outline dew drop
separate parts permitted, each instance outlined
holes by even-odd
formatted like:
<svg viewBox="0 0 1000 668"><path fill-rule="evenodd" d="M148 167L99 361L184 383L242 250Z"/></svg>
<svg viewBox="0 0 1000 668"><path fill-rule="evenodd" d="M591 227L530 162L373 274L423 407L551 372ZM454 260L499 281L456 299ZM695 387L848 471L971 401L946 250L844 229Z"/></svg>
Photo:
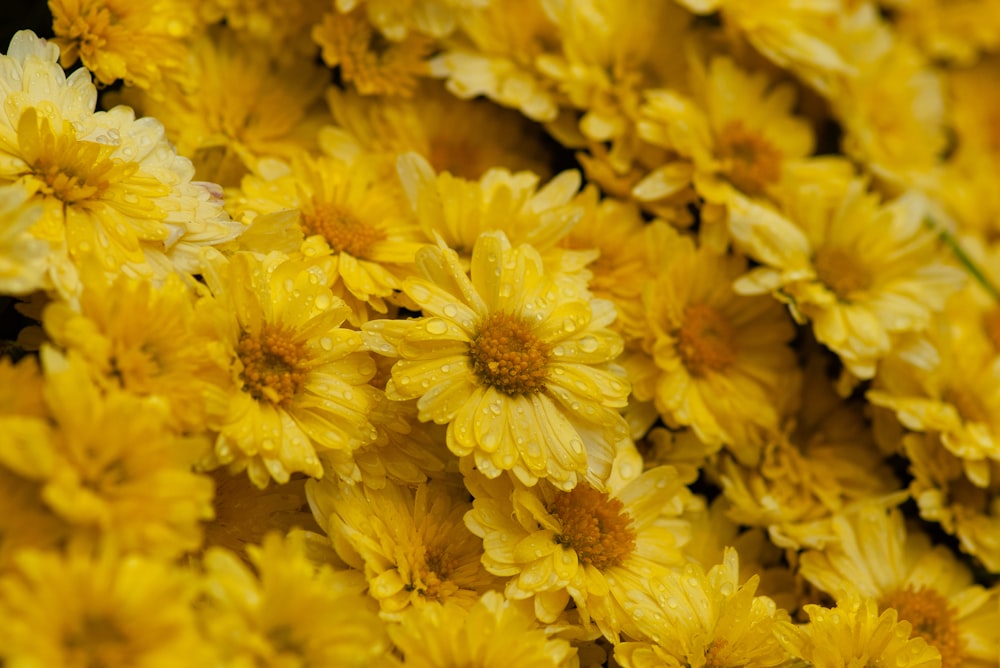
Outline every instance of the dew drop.
<svg viewBox="0 0 1000 668"><path fill-rule="evenodd" d="M439 318L431 318L426 322L425 327L427 332L433 335L440 335L445 334L448 330L448 326L446 322Z"/></svg>

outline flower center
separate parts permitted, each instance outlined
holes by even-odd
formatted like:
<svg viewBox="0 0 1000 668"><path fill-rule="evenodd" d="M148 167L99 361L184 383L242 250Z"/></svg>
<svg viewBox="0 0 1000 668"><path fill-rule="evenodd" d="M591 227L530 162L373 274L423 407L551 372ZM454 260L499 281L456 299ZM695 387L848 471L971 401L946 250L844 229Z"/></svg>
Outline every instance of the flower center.
<svg viewBox="0 0 1000 668"><path fill-rule="evenodd" d="M534 335L528 323L518 316L497 312L489 316L482 325L470 344L469 353L476 376L484 383L512 396L541 392L545 387L549 351L548 346Z"/></svg>
<svg viewBox="0 0 1000 668"><path fill-rule="evenodd" d="M570 492L558 492L549 507L549 512L559 520L562 527L562 533L555 538L558 543L572 548L577 554L580 562L592 566L602 571L621 564L634 551L636 535L622 501L583 483L581 483Z"/></svg>
<svg viewBox="0 0 1000 668"><path fill-rule="evenodd" d="M912 634L922 637L926 642L939 650L942 658L942 668L957 668L963 660L963 646L953 610L942 595L932 588L908 586L903 589L897 590L884 596L880 602L880 609L895 608L899 619L908 621L912 626Z"/></svg>
<svg viewBox="0 0 1000 668"><path fill-rule="evenodd" d="M303 343L293 341L289 335L281 328L265 324L257 336L245 332L241 335L236 351L244 367L242 378L244 383L243 390L249 393L256 400L266 400L274 404L282 404L288 401L299 392L305 381L306 373L303 362L308 359L308 354Z"/></svg>
<svg viewBox="0 0 1000 668"><path fill-rule="evenodd" d="M858 259L856 255L838 247L822 247L816 253L813 261L818 278L842 301L847 301L853 293L869 288L871 284L871 278L867 269Z"/></svg>
<svg viewBox="0 0 1000 668"><path fill-rule="evenodd" d="M64 644L69 665L99 666L122 665L122 661L127 661L130 650L134 650L128 638L114 621L103 616L86 615L77 629L65 637Z"/></svg>
<svg viewBox="0 0 1000 668"><path fill-rule="evenodd" d="M426 598L438 600L447 598L458 590L458 586L453 582L449 580L449 575L456 566L455 560L447 554L446 550L431 550L426 553L423 566L418 570L419 580L422 584L416 590Z"/></svg>
<svg viewBox="0 0 1000 668"><path fill-rule="evenodd" d="M678 351L688 372L695 376L702 376L711 371L723 371L735 362L735 351L733 331L732 327L719 311L709 305L696 304L687 306L684 312L683 322L678 335Z"/></svg>
<svg viewBox="0 0 1000 668"><path fill-rule="evenodd" d="M301 224L306 236L319 235L323 236L334 251L346 253L355 257L364 258L373 244L386 238L385 232L380 228L361 220L351 212L339 205L314 200L310 211L303 210Z"/></svg>
<svg viewBox="0 0 1000 668"><path fill-rule="evenodd" d="M729 181L748 194L755 195L763 193L767 186L774 184L780 179L782 153L760 134L748 130L741 121L732 121L723 128L717 137L718 151L722 165L722 169Z"/></svg>

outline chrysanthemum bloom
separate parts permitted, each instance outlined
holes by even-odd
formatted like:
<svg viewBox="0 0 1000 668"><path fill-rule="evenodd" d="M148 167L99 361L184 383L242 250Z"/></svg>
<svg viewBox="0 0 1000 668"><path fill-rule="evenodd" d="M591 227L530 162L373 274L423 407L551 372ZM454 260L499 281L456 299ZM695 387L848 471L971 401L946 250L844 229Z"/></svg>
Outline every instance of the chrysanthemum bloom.
<svg viewBox="0 0 1000 668"><path fill-rule="evenodd" d="M932 546L927 536L914 527L908 530L899 511L872 506L836 520L835 529L838 540L822 551L806 551L801 558L801 573L806 579L840 601L852 595L876 599L880 611L895 609L899 619L910 622L913 636L919 636L941 653L941 668L984 668L995 665L1000 634L1000 611L996 589L987 590L975 583L967 567L944 546Z"/></svg>
<svg viewBox="0 0 1000 668"><path fill-rule="evenodd" d="M774 635L775 626L787 617L787 613L778 610L770 598L755 595L758 582L757 575L742 584L739 579L738 555L734 549L728 548L721 563L707 572L698 564L690 563L681 570L664 573L648 581L645 586L631 591L626 607L640 631L639 640L620 644L615 650L614 659L625 668L646 668L650 666L712 668L716 666L752 666L756 668L783 665L788 657Z"/></svg>
<svg viewBox="0 0 1000 668"><path fill-rule="evenodd" d="M179 659L186 665L214 665L214 652L200 636L193 609L199 583L194 573L169 561L161 561L104 547L96 551L71 548L67 554L26 550L17 557L17 570L0 577L0 616L5 620L0 630L0 658L10 667L49 666L84 668L95 666L176 666Z"/></svg>
<svg viewBox="0 0 1000 668"><path fill-rule="evenodd" d="M42 213L42 206L28 202L32 194L25 186L17 184L0 185L0 293L7 296L24 295L45 286L46 261L50 244L31 235L30 230Z"/></svg>
<svg viewBox="0 0 1000 668"><path fill-rule="evenodd" d="M572 598L585 624L593 620L606 637L616 642L622 632L634 634L634 620L624 607L631 591L647 580L684 562L679 549L687 539L689 527L681 514L697 504L673 467L665 466L649 470L631 481L613 478L607 491L601 491L583 481L570 491L560 491L544 483L528 488L507 477L494 480L470 478L470 486L475 497L472 510L466 514L465 522L474 533L483 538L485 568L496 575L508 577L505 592L510 599L533 599L536 617L545 622L554 623Z"/></svg>
<svg viewBox="0 0 1000 668"><path fill-rule="evenodd" d="M329 67L338 67L344 81L353 85L360 94L412 97L418 83L418 77L429 74L427 59L434 49L434 42L424 35L412 33L392 41L383 36L369 21L363 10L357 9L345 14L332 9L323 16L322 22L314 27L311 34L314 41L322 47L322 59Z"/></svg>
<svg viewBox="0 0 1000 668"><path fill-rule="evenodd" d="M583 479L600 486L609 473L616 443L628 436L627 425L617 410L627 404L628 384L611 363L623 348L620 337L607 328L615 314L610 303L594 299L574 284L545 273L537 250L527 245L512 247L502 231L481 234L472 252L470 280L454 250L432 246L421 248L416 259L424 277L407 279L403 290L423 310L423 317L402 321L371 321L364 328L372 351L398 358L385 391L391 399L418 399L419 419L448 425L447 447L459 457L471 457L478 469L491 478L510 470L529 486L544 477L561 489L570 489Z"/></svg>
<svg viewBox="0 0 1000 668"><path fill-rule="evenodd" d="M107 85L121 79L127 84L146 89L155 88L165 76L182 76L187 50L186 42L200 25L193 5L179 0L160 0L156 2L131 2L127 0L51 0L48 4L53 16L54 42L62 49L61 64L69 68L79 59L101 84Z"/></svg>
<svg viewBox="0 0 1000 668"><path fill-rule="evenodd" d="M31 233L55 245L48 262L55 286L70 295L79 287L73 265L83 255L94 254L108 272L161 276L175 270L196 273L200 270L197 248L233 239L243 228L229 219L207 188L191 182L193 171L190 161L177 155L164 138L162 126L153 118L136 119L132 110L122 107L95 113L96 91L86 70L80 68L68 78L57 62L58 48L23 30L12 39L8 55L0 57L0 94L6 112L0 120L0 183L18 181L34 193L31 201L41 203L44 211Z"/></svg>
<svg viewBox="0 0 1000 668"><path fill-rule="evenodd" d="M497 592L485 592L469 609L447 602L442 605L430 605L408 611L401 616L400 623L389 626L389 633L406 666L412 668L438 668L442 666L465 666L474 665L478 668L509 668L513 666L532 668L574 668L579 665L576 649L566 640L552 636L535 621L530 609L521 602L508 600Z"/></svg>
<svg viewBox="0 0 1000 668"><path fill-rule="evenodd" d="M893 23L901 35L908 37L917 43L930 60L946 60L959 65L972 65L982 52L995 51L1000 42L1000 3L996 0L975 0L958 4L942 0L891 0L887 5L893 13Z"/></svg>
<svg viewBox="0 0 1000 668"><path fill-rule="evenodd" d="M240 197L231 205L253 223L244 245L258 252L285 248L290 254L314 258L329 257L331 270L330 287L351 309L347 319L357 326L378 314L386 314L393 295L401 286L402 277L415 273L415 253L427 240L407 210L404 193L383 159L362 154L343 160L327 156L313 157L300 152L287 164L272 161L261 167L260 174L243 178Z"/></svg>
<svg viewBox="0 0 1000 668"><path fill-rule="evenodd" d="M161 285L121 276L113 280L85 268L83 289L76 307L61 301L50 303L43 312L43 323L50 340L64 349L76 351L86 360L95 382L104 387L117 387L137 396L161 398L169 406L169 423L178 433L193 434L206 432L206 394L211 387L224 386L228 380L222 348L211 330L212 314L206 306L204 297L199 300L177 274L169 275Z"/></svg>
<svg viewBox="0 0 1000 668"><path fill-rule="evenodd" d="M247 547L253 570L236 554L220 548L210 549L204 557L206 597L198 612L207 635L229 666L339 666L363 668L387 665L385 654L389 646L384 623L379 619L374 605L364 594L364 578L357 572L335 570L326 564L318 565L307 557L302 534L292 534L285 538L274 532L265 538L262 545Z"/></svg>
<svg viewBox="0 0 1000 668"><path fill-rule="evenodd" d="M811 321L816 339L838 354L850 371L859 378L872 378L877 363L905 333L921 333L929 324L934 312L942 310L948 297L967 279L962 271L946 263L937 235L926 224L927 200L912 192L883 204L877 194L868 192L864 180L855 180L842 189L839 185L804 183L785 192L782 214L746 200L731 205L729 229L739 246L762 265L738 280L735 289L744 294L770 293L787 304L798 321Z"/></svg>
<svg viewBox="0 0 1000 668"><path fill-rule="evenodd" d="M270 0L206 0L195 4L204 22L208 24L223 22L233 29L233 35L241 42L240 51L256 51L284 65L302 68L306 62L314 61L317 51L316 46L307 37L310 29L330 7L330 0L285 0L281 2Z"/></svg>
<svg viewBox="0 0 1000 668"><path fill-rule="evenodd" d="M241 176L255 169L259 160L265 157L287 157L303 149L314 149L317 130L330 119L321 99L329 74L324 68L304 60L285 65L275 64L265 51L242 44L232 30L216 29L207 32L192 44L185 80L166 80L152 92L126 88L118 98L144 114L162 119L168 136L182 154L191 158L198 178L228 186L238 186ZM280 8L290 3L266 3Z"/></svg>
<svg viewBox="0 0 1000 668"><path fill-rule="evenodd" d="M803 607L811 619L807 625L799 626L786 622L779 622L775 631L782 645L792 657L804 660L816 668L842 668L846 666L891 666L901 668L940 668L942 664L940 652L919 636L913 636L911 623L898 619L897 611L891 607L880 612L877 602L870 598L849 598L835 608L829 609L809 603Z"/></svg>
<svg viewBox="0 0 1000 668"><path fill-rule="evenodd" d="M690 426L702 441L714 445L728 444L740 460L751 464L759 456L761 436L776 432L784 414L794 406L799 378L795 357L788 345L795 333L791 321L777 302L767 297L746 297L733 292L732 281L746 270L746 259L735 254L721 255L706 247L696 248L691 238L675 236L656 279L646 286L643 297L650 329L644 349L657 371L644 383L633 377L636 399L652 400L668 425Z"/></svg>
<svg viewBox="0 0 1000 668"><path fill-rule="evenodd" d="M338 11L344 13L353 11L355 7L363 6L369 20L386 38L396 41L403 39L411 29L435 38L445 37L453 32L465 12L472 9L488 6L491 0L335 0L335 6Z"/></svg>
<svg viewBox="0 0 1000 668"><path fill-rule="evenodd" d="M369 585L369 594L378 601L385 616L393 617L411 605L419 606L448 601L467 607L471 606L480 594L495 587L498 581L481 566L482 544L463 524L462 515L471 508L464 490L448 483L434 482L418 485L415 490L390 482L376 490L360 484L346 484L332 475L322 480L307 483L307 495L317 522L325 529L338 553L345 562L364 573Z"/></svg>
<svg viewBox="0 0 1000 668"><path fill-rule="evenodd" d="M211 427L218 432L214 450L216 460L234 470L246 470L253 483L264 488L271 478L282 484L297 470L319 478L324 473L316 450L333 449L353 450L377 437L366 416L377 397L377 390L367 384L376 369L358 332L341 328L349 309L326 288L330 275L316 264L289 260L277 252L264 257L241 251L228 260L217 253L207 260L204 278L216 301L216 334L228 350L231 380L227 387L211 387L209 415L222 415Z"/></svg>

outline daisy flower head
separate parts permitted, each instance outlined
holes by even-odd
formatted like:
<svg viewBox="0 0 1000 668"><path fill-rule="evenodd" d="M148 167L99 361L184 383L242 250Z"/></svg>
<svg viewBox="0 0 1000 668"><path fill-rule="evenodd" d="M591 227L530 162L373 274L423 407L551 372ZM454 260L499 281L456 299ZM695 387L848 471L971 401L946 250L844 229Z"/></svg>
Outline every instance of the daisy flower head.
<svg viewBox="0 0 1000 668"><path fill-rule="evenodd" d="M807 551L801 555L800 572L810 582L840 602L851 595L876 599L880 613L893 608L912 628L911 637L919 636L940 653L942 668L993 666L1000 637L1000 609L996 589L988 590L973 583L972 573L944 546L933 546L927 536L913 526L907 527L900 511L869 505L837 518L835 528L837 539L821 551Z"/></svg>
<svg viewBox="0 0 1000 668"><path fill-rule="evenodd" d="M41 205L29 202L32 192L23 185L13 183L0 186L0 295L25 295L46 285L47 258L50 248L48 243L32 235L30 230L42 213Z"/></svg>
<svg viewBox="0 0 1000 668"><path fill-rule="evenodd" d="M468 478L475 499L464 519L471 531L482 538L485 551L483 563L488 571L507 579L505 593L509 599L533 599L536 617L547 623L555 622L572 598L584 624L594 621L606 638L616 642L622 632L634 634L634 620L625 608L630 592L645 580L684 563L680 548L688 538L691 529L682 514L699 505L673 467L661 465L629 481L614 476L605 492L583 481L567 492L542 482L530 488L507 476L496 479Z"/></svg>
<svg viewBox="0 0 1000 668"><path fill-rule="evenodd" d="M490 478L509 470L529 486L543 477L567 491L583 479L600 486L609 473L616 443L628 436L627 425L617 409L626 405L629 388L619 369L612 362L622 350L621 338L607 327L615 317L611 304L591 297L572 282L562 281L545 272L539 252L529 245L513 247L502 232L481 233L472 251L471 276L467 276L455 250L427 245L418 252L417 263L423 276L405 280L403 290L422 309L423 317L402 321L372 321L363 326L372 351L397 358L385 393L396 400L417 399L420 420L449 425L446 436L449 449L460 457L471 456L478 468Z"/></svg>
<svg viewBox="0 0 1000 668"><path fill-rule="evenodd" d="M565 639L554 637L538 624L523 602L506 599L498 591L485 592L470 608L447 602L409 610L401 616L400 623L391 625L388 631L406 666L416 668L475 665L479 668L507 668L511 666L530 668L574 668L580 665L576 649Z"/></svg>
<svg viewBox="0 0 1000 668"><path fill-rule="evenodd" d="M496 586L496 578L485 570L480 562L483 552L482 543L463 525L463 515L471 508L465 490L438 480L419 485L414 489L387 481L379 490L359 484L347 484L330 475L322 480L307 483L307 495L316 520L327 533L339 556L352 567L363 571L369 587L369 595L378 601L384 617L396 619L399 613L411 606L419 607L448 601L467 607L472 606L480 594Z"/></svg>
<svg viewBox="0 0 1000 668"><path fill-rule="evenodd" d="M626 607L639 629L636 641L621 643L615 650L615 660L625 668L642 668L653 666L711 668L715 666L750 666L762 668L783 665L788 657L774 635L775 626L788 617L769 597L755 595L759 578L755 575L745 582L739 580L739 560L735 549L727 548L722 562L706 572L699 564L689 563L682 569L663 573L631 591Z"/></svg>
<svg viewBox="0 0 1000 668"><path fill-rule="evenodd" d="M226 350L231 382L209 394L209 414L222 416L211 427L218 432L214 450L215 463L229 465L232 470L245 470L257 487L265 487L271 479L283 484L296 471L320 478L324 473L316 451L332 449L352 450L370 442L377 434L366 417L379 392L367 383L376 370L358 332L340 327L348 313L347 307L328 290L329 275L316 263L290 260L277 252L264 257L241 251L228 259L217 253L207 260L204 278L215 299L215 328Z"/></svg>

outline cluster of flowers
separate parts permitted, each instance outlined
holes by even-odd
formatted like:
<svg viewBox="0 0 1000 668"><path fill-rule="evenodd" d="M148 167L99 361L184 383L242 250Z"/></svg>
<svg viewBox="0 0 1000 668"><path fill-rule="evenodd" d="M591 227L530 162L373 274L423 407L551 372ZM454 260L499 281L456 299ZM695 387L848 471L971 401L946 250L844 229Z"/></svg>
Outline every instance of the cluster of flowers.
<svg viewBox="0 0 1000 668"><path fill-rule="evenodd" d="M6 331L0 374L0 658L4 666L395 666L988 667L1000 663L1000 97L1000 0L157 0L50 0L52 39L20 31L0 58L0 288Z"/></svg>

